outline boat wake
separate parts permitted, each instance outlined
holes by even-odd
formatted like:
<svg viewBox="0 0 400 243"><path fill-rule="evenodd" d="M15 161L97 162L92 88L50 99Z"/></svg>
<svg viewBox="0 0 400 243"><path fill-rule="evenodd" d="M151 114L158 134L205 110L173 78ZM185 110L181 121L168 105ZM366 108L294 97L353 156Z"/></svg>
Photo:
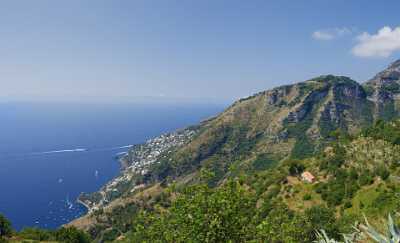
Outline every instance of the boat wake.
<svg viewBox="0 0 400 243"><path fill-rule="evenodd" d="M134 145L128 145L124 146L118 147L119 149L128 148L132 147Z"/></svg>
<svg viewBox="0 0 400 243"><path fill-rule="evenodd" d="M132 148L135 145L125 145L123 146L106 147L100 148L89 148L91 149L85 148L78 148L68 149L56 150L52 150L41 152L36 152L17 154L0 154L0 158L15 158L29 156L33 156L48 155L66 153L76 153L89 152L91 153L105 151L109 151ZM126 151L124 152L118 153L118 155L122 155L126 153Z"/></svg>
<svg viewBox="0 0 400 243"><path fill-rule="evenodd" d="M85 152L88 150L84 148L77 148L75 149L71 149L59 150L47 151L43 152L39 152L31 153L33 155L50 154L57 153L76 152Z"/></svg>

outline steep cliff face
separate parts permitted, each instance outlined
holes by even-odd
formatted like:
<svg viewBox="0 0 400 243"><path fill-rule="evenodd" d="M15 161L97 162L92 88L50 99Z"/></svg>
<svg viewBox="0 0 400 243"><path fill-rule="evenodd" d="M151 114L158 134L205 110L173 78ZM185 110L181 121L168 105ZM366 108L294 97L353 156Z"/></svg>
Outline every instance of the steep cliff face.
<svg viewBox="0 0 400 243"><path fill-rule="evenodd" d="M374 110L375 117L378 117L386 119L391 119L395 117L399 116L400 104L400 60L393 63L386 69L379 73L373 78L365 83L364 86L365 89L368 93L369 98L373 101L375 105Z"/></svg>

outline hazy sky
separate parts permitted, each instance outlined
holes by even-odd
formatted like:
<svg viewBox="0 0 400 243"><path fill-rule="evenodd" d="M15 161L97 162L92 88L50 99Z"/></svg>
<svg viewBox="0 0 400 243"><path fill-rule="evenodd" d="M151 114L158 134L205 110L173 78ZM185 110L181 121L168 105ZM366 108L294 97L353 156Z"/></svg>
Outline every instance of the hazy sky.
<svg viewBox="0 0 400 243"><path fill-rule="evenodd" d="M0 96L4 99L47 99L51 100L86 99L115 99L148 96L231 100L279 85L303 80L322 74L346 75L360 81L367 79L400 56L400 1L296 0L257 1L229 0L182 0L136 1L120 0L66 1L42 0L28 1L10 0L0 2Z"/></svg>

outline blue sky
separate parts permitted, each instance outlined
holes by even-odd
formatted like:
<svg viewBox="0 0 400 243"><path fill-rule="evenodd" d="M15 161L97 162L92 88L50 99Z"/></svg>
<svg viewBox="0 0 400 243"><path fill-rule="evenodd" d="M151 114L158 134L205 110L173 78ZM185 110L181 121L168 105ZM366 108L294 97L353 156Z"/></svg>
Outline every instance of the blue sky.
<svg viewBox="0 0 400 243"><path fill-rule="evenodd" d="M400 58L400 34L399 1L370 1L284 0L274 1L196 0L179 1L169 0L113 1L107 0L79 1L71 0L65 1L41 0L29 1L12 0L0 2L0 95L1 99L88 100L128 100L137 97L160 97L211 100L231 100L279 85L305 80L323 74L347 75L360 82L369 78L393 61Z"/></svg>

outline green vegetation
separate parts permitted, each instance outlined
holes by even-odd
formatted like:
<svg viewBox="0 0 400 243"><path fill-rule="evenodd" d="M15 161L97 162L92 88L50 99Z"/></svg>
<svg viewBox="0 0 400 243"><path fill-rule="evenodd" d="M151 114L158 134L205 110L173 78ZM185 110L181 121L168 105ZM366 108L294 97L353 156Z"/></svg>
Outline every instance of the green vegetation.
<svg viewBox="0 0 400 243"><path fill-rule="evenodd" d="M0 242L55 242L78 243L87 243L91 242L90 236L86 233L73 227L63 228L65 227L55 230L47 230L36 228L23 228L20 232L16 232L12 229L11 224L4 216L0 214Z"/></svg>
<svg viewBox="0 0 400 243"><path fill-rule="evenodd" d="M334 211L322 206L314 206L303 213L290 210L283 204L276 202L272 203L272 207L265 205L258 209L256 195L236 180L230 180L219 188L211 188L204 184L188 187L174 202L168 211L156 210L151 212L143 211L135 218L132 229L127 235L127 242L310 242L315 239L314 228L325 227L331 235L339 236L340 223L334 215Z"/></svg>
<svg viewBox="0 0 400 243"><path fill-rule="evenodd" d="M12 229L10 221L4 217L4 216L0 214L0 242L6 238L7 237L11 236L12 232Z"/></svg>
<svg viewBox="0 0 400 243"><path fill-rule="evenodd" d="M271 156L271 155L264 153L263 154L259 154L253 162L252 165L253 165L253 169L257 171L262 171L268 169L272 167L276 164L276 160L272 159Z"/></svg>
<svg viewBox="0 0 400 243"><path fill-rule="evenodd" d="M376 140L381 139L397 145L400 145L400 121L398 120L393 121L389 122L385 122L382 120L378 120L374 126L367 128L362 131L362 135L367 136L365 137L370 137Z"/></svg>
<svg viewBox="0 0 400 243"><path fill-rule="evenodd" d="M400 188L397 181L391 178L399 175L396 136L400 130L397 122L386 123L381 121L361 132L360 136L352 137L337 135L335 140L314 157L301 160L288 160L283 163L274 165L273 169L259 167L251 173L230 178L218 187L211 187L206 183L198 184L171 191L150 210L143 209L134 217L133 226L125 235L125 242L311 242L324 236L339 242L354 231L353 224L365 215L376 222L386 214L400 209L399 198ZM300 174L306 170L312 170L318 181L313 184L306 184L300 180ZM260 154L252 163L262 165L270 160L267 154ZM174 198L171 204L160 204L164 199L171 202L170 197ZM303 201L300 205L292 203L299 200ZM373 146L376 150L364 150ZM319 234L315 234L316 230L322 230ZM364 152L353 154L359 150ZM369 133L372 137L366 137Z"/></svg>

